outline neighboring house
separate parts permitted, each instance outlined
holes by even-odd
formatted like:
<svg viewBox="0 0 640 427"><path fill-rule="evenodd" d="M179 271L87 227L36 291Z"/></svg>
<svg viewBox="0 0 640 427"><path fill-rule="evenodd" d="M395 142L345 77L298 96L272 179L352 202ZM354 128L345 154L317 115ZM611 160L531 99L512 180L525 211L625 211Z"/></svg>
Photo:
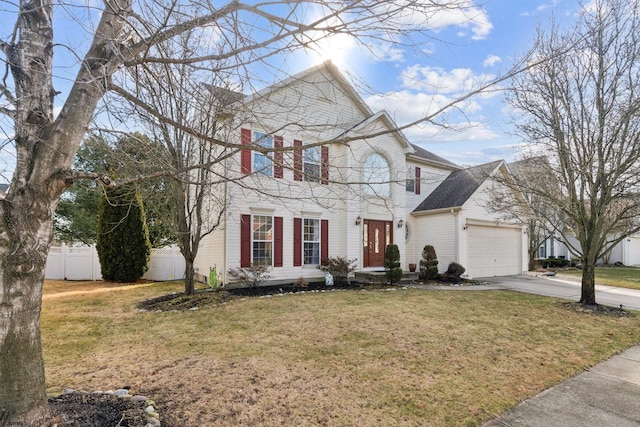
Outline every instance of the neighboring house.
<svg viewBox="0 0 640 427"><path fill-rule="evenodd" d="M606 256L598 260L598 264L605 264L612 265L619 262L626 266L640 266L640 234L636 234L627 237L614 246ZM578 255L573 253L565 244L556 240L548 239L544 246L547 249L551 247L555 249L554 254L548 249L545 256L539 251L540 258L546 258L550 256L563 256L567 259L579 259ZM579 247L579 243L573 234L565 237L574 246Z"/></svg>
<svg viewBox="0 0 640 427"><path fill-rule="evenodd" d="M453 260L465 266L470 277L519 274L526 268L525 236L521 225L503 224L483 207L487 200L487 192L495 183L490 179L493 173L509 173L502 161L466 169L409 143L386 112L373 112L332 63L327 62L249 96L237 97L228 107L229 142L240 145L224 149L225 161L218 172L226 177L226 183L218 186L228 202L222 226L202 241L195 264L199 278L207 277L211 268L216 268L225 284L228 269L261 264L271 266L271 278L274 283L294 282L297 278L320 279L324 275L317 267L324 258L339 256L357 260L357 270L382 270L386 245L393 242L399 246L403 268L420 260L423 245L434 244L442 273ZM274 151L260 151L261 146Z"/></svg>
<svg viewBox="0 0 640 427"><path fill-rule="evenodd" d="M4 199L6 196L9 186L9 185L4 183L0 183L0 200Z"/></svg>

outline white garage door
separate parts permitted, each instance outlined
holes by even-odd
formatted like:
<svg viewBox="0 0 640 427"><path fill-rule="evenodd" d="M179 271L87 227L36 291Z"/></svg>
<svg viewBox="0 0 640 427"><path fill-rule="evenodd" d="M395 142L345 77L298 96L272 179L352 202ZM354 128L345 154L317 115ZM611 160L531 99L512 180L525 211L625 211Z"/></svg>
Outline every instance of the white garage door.
<svg viewBox="0 0 640 427"><path fill-rule="evenodd" d="M628 256L627 265L640 265L640 237L632 236L627 239L629 240L628 245Z"/></svg>
<svg viewBox="0 0 640 427"><path fill-rule="evenodd" d="M514 228L469 225L467 230L468 236L468 266L467 271L470 277L483 277L521 274L522 250L522 230Z"/></svg>

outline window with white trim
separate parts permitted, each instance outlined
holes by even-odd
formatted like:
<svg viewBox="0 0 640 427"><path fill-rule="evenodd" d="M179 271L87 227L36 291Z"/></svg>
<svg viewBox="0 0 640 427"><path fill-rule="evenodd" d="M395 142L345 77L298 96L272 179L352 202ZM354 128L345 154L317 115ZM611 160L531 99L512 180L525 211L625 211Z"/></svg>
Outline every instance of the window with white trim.
<svg viewBox="0 0 640 427"><path fill-rule="evenodd" d="M254 171L269 176L273 176L273 164L270 158L266 155L258 151L254 150L253 153L253 163ZM273 137L263 133L253 131L253 144L262 147L272 149L274 148Z"/></svg>
<svg viewBox="0 0 640 427"><path fill-rule="evenodd" d="M321 177L321 149L320 145L315 147L309 147L304 149L303 154L303 163L304 181L319 182ZM305 142L304 145L309 144Z"/></svg>
<svg viewBox="0 0 640 427"><path fill-rule="evenodd" d="M273 255L273 217L264 215L253 215L252 231L252 262L256 265L272 265Z"/></svg>
<svg viewBox="0 0 640 427"><path fill-rule="evenodd" d="M304 265L316 265L320 264L320 219L304 218L303 221L303 257Z"/></svg>
<svg viewBox="0 0 640 427"><path fill-rule="evenodd" d="M406 191L409 192L414 193L415 191L415 169L412 165L407 168L406 183Z"/></svg>

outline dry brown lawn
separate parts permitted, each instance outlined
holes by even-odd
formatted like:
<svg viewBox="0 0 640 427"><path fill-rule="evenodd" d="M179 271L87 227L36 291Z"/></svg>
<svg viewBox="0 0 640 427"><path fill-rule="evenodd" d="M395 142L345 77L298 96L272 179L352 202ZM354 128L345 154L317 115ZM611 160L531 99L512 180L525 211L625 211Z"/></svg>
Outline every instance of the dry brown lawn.
<svg viewBox="0 0 640 427"><path fill-rule="evenodd" d="M640 341L640 321L637 316L617 318L572 311L552 299L501 291L353 291L299 294L268 298L251 298L185 312L139 312L134 305L143 299L182 289L178 283L139 284L124 286L95 282L46 282L42 318L42 330L49 392L54 393L68 387L92 391L128 387L157 401L164 426L454 426L479 425L527 398Z"/></svg>

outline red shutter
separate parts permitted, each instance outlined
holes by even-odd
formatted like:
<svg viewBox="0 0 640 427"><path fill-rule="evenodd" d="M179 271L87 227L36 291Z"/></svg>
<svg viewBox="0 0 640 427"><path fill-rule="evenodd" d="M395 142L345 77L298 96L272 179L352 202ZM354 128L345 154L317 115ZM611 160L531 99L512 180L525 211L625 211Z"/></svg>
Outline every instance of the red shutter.
<svg viewBox="0 0 640 427"><path fill-rule="evenodd" d="M302 266L302 218L294 218L293 235L293 266Z"/></svg>
<svg viewBox="0 0 640 427"><path fill-rule="evenodd" d="M240 267L245 268L251 267L251 215L241 215L241 233L240 240L241 244Z"/></svg>
<svg viewBox="0 0 640 427"><path fill-rule="evenodd" d="M325 259L329 258L329 241L328 243L329 235L329 231L328 220L321 220L321 229L320 244L321 248L320 249L320 262L322 263Z"/></svg>
<svg viewBox="0 0 640 427"><path fill-rule="evenodd" d="M302 181L302 166L303 168L302 159L302 141L298 140L294 140L293 162L294 174L294 181Z"/></svg>
<svg viewBox="0 0 640 427"><path fill-rule="evenodd" d="M274 267L283 267L283 217L274 217Z"/></svg>
<svg viewBox="0 0 640 427"><path fill-rule="evenodd" d="M329 146L322 146L321 149L321 183L325 185L329 183Z"/></svg>
<svg viewBox="0 0 640 427"><path fill-rule="evenodd" d="M415 187L414 185L416 195L419 195L421 190L420 186L420 182L421 168L419 167L415 167Z"/></svg>
<svg viewBox="0 0 640 427"><path fill-rule="evenodd" d="M273 155L274 163L274 178L283 178L283 151L275 151ZM274 146L275 150L283 148L283 136L274 136Z"/></svg>
<svg viewBox="0 0 640 427"><path fill-rule="evenodd" d="M249 174L251 171L251 149L241 149L241 172L244 174ZM241 144L244 146L251 146L251 130L243 128L241 130Z"/></svg>

